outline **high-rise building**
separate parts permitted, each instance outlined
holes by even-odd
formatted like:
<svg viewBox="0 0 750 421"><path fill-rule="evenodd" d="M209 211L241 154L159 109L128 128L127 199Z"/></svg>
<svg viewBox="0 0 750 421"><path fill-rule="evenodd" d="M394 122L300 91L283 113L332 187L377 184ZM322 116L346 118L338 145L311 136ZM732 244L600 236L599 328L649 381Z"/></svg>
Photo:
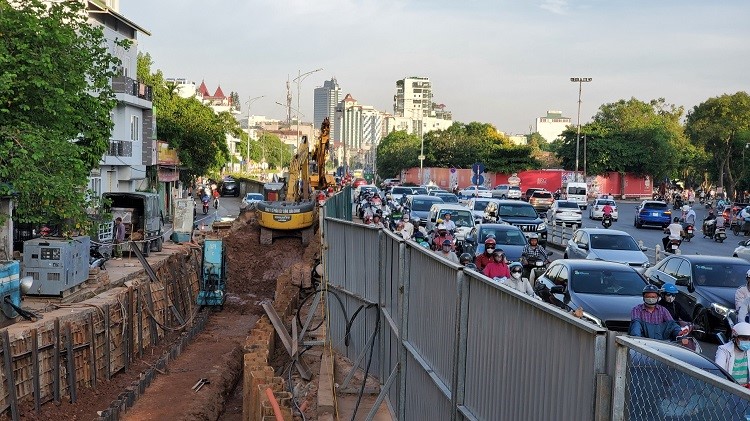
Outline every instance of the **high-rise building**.
<svg viewBox="0 0 750 421"><path fill-rule="evenodd" d="M433 98L432 86L429 78L413 76L405 78L396 82L397 91L394 97L394 115L398 117L406 117L419 120L424 117L434 117L433 104L432 102Z"/></svg>
<svg viewBox="0 0 750 421"><path fill-rule="evenodd" d="M535 131L539 133L547 142L552 142L561 137L562 132L571 124L571 118L562 116L562 111L548 110L546 116L537 118L535 122Z"/></svg>
<svg viewBox="0 0 750 421"><path fill-rule="evenodd" d="M313 122L315 128L319 129L324 119L329 117L329 122L333 127L336 116L336 109L340 101L340 88L334 76L332 79L324 82L322 87L314 88L314 118ZM338 139L332 126L331 134L334 139Z"/></svg>
<svg viewBox="0 0 750 421"><path fill-rule="evenodd" d="M336 113L335 126L338 139L346 144L346 149L360 149L362 146L362 133L363 131L362 106L348 93L336 108Z"/></svg>

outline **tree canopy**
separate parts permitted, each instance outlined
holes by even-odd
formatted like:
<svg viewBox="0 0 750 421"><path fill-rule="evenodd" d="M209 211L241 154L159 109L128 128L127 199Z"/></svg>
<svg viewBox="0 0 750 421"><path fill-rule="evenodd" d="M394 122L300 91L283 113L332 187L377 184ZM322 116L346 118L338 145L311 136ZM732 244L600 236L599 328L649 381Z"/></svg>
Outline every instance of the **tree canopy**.
<svg viewBox="0 0 750 421"><path fill-rule="evenodd" d="M153 102L157 124L157 139L168 142L169 146L177 151L180 160L184 168L181 172L181 180L188 181L221 168L230 159L226 139L227 134L240 138L244 134L238 123L229 112L215 113L211 108L194 98L184 98L179 96L175 86L165 82L162 72L151 73L152 60L150 54L138 54L138 77L153 87Z"/></svg>
<svg viewBox="0 0 750 421"><path fill-rule="evenodd" d="M264 159L268 164L269 168L274 169L279 169L289 165L294 154L292 147L286 144L275 134L263 132L257 140L250 140L245 136L239 146L240 152L244 159L247 159L247 150L249 141L250 154L249 159L260 164Z"/></svg>
<svg viewBox="0 0 750 421"><path fill-rule="evenodd" d="M110 113L117 103L110 81L116 75L120 60L109 53L101 27L88 25L84 2L44 2L37 0L10 3L6 0L0 0L0 127L0 181L8 182L17 194L16 220L20 222L62 224L64 230L72 228L86 228L89 195L85 192L90 170L97 166L108 146L113 124ZM5 184L0 190L0 195L8 194L11 187ZM129 42L122 40L116 43L123 48L129 48Z"/></svg>

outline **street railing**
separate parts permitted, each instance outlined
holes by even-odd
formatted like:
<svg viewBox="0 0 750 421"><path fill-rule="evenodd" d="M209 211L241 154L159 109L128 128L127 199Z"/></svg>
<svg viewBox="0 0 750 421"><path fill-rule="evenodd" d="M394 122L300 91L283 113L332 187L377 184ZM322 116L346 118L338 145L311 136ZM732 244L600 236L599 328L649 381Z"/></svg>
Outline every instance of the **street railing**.
<svg viewBox="0 0 750 421"><path fill-rule="evenodd" d="M632 420L750 420L750 391L737 384L687 364L649 346L647 341L619 335L616 339L616 366L615 370L612 406L612 417L613 421Z"/></svg>

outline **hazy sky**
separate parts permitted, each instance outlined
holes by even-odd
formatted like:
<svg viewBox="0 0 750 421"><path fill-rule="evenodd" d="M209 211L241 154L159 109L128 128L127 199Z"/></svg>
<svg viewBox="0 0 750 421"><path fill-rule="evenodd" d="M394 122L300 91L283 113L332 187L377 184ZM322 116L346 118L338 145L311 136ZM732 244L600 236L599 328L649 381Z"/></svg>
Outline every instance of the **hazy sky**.
<svg viewBox="0 0 750 421"><path fill-rule="evenodd" d="M226 94L237 90L244 102L251 97L266 95L252 105L251 113L282 119L286 111L273 102L285 102L287 76L323 67L302 82L301 109L307 122L313 119L313 89L335 75L344 94L349 93L360 102L392 113L395 81L406 76L428 76L433 83L434 100L453 112L454 120L490 122L505 132L526 133L536 117L544 115L548 109L561 110L576 122L579 84L568 81L573 76L594 78L583 86L582 122L588 121L601 104L632 97L647 100L660 97L689 109L710 97L749 89L750 70L750 3L746 0L727 1L661 0L301 0L120 0L120 12L153 34L140 37L140 51L149 52L166 77L184 77L199 83L203 78L212 94L219 83Z"/></svg>

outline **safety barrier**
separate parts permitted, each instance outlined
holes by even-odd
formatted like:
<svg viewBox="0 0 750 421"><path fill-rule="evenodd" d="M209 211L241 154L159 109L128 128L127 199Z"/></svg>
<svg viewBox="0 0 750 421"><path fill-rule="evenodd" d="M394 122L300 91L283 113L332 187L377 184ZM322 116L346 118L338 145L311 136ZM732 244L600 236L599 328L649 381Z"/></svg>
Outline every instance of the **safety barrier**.
<svg viewBox="0 0 750 421"><path fill-rule="evenodd" d="M560 310L494 282L488 278L442 259L432 252L394 235L390 232L332 218L324 218L324 257L328 290L337 296L328 298L331 342L336 350L354 361L355 365L380 378L382 386L381 397L397 419L563 419L589 420L608 418L609 389L599 384L605 377L606 330L584 322ZM346 389L350 380L348 376L339 388Z"/></svg>
<svg viewBox="0 0 750 421"><path fill-rule="evenodd" d="M352 221L352 188L349 186L345 186L340 192L326 200L326 204L324 208L325 217L331 217L343 220Z"/></svg>
<svg viewBox="0 0 750 421"><path fill-rule="evenodd" d="M750 419L750 392L745 388L696 368L648 346L647 341L621 336L616 338L616 367L613 398L613 420L656 420L669 419L692 420L743 420Z"/></svg>

